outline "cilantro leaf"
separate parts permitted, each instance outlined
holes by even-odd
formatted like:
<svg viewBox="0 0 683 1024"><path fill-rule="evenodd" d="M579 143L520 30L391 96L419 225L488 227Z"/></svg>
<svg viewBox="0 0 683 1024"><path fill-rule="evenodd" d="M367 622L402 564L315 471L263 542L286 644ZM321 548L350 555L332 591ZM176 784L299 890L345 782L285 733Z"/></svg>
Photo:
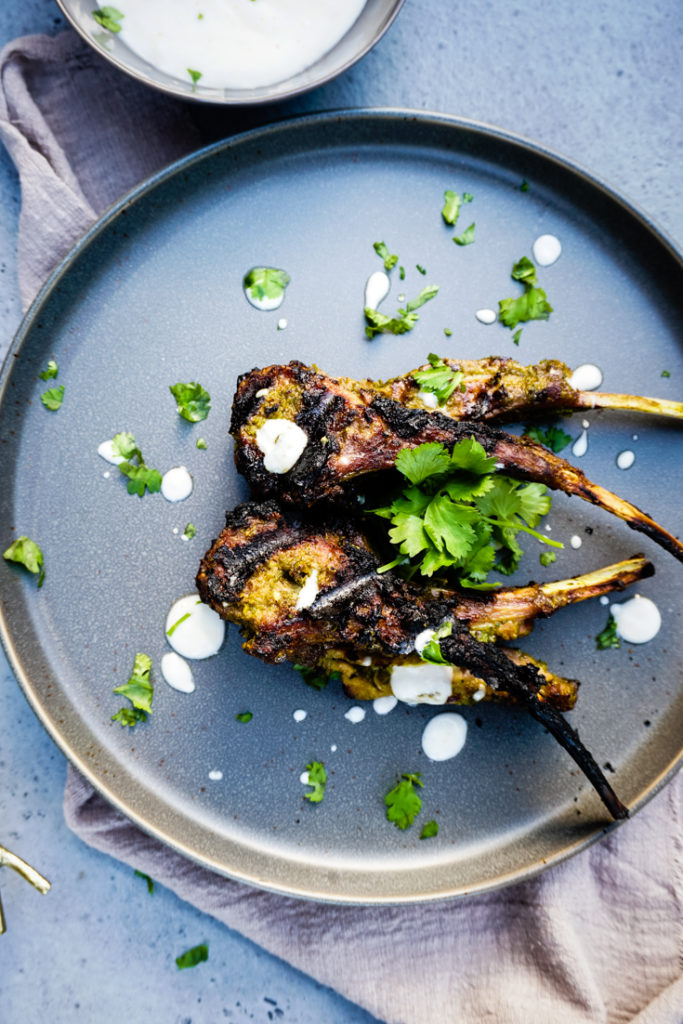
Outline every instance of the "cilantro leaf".
<svg viewBox="0 0 683 1024"><path fill-rule="evenodd" d="M415 786L423 787L420 777L420 773L403 773L401 779L397 785L386 794L384 801L387 809L386 814L387 820L394 823L397 828L404 830L412 825L422 806L422 800L415 790Z"/></svg>
<svg viewBox="0 0 683 1024"><path fill-rule="evenodd" d="M399 266L399 278L401 281L405 280L405 270L403 266Z"/></svg>
<svg viewBox="0 0 683 1024"><path fill-rule="evenodd" d="M519 191L525 193L529 191L530 187L529 182L524 178L519 186Z"/></svg>
<svg viewBox="0 0 683 1024"><path fill-rule="evenodd" d="M138 494L141 498L144 494L146 489L151 493L155 493L159 492L161 488L162 478L161 474L155 469L151 469L143 463L135 465L129 462L124 462L119 465L119 471L128 478L127 489L129 494Z"/></svg>
<svg viewBox="0 0 683 1024"><path fill-rule="evenodd" d="M544 485L539 483L530 483L522 486L517 485L517 491L520 503L519 514L529 527L535 527L543 516L547 514L551 505L551 499Z"/></svg>
<svg viewBox="0 0 683 1024"><path fill-rule="evenodd" d="M209 956L208 951L208 946L205 942L186 951L176 958L175 961L178 969L185 969L194 967L203 962L208 961Z"/></svg>
<svg viewBox="0 0 683 1024"><path fill-rule="evenodd" d="M180 382L168 387L176 401L178 414L183 418L191 422L197 422L205 420L208 416L210 409L210 394L198 383L194 382L184 383Z"/></svg>
<svg viewBox="0 0 683 1024"><path fill-rule="evenodd" d="M378 256L383 260L384 269L389 272L396 264L399 258L397 254L391 254L384 242L373 242L373 247Z"/></svg>
<svg viewBox="0 0 683 1024"><path fill-rule="evenodd" d="M435 631L433 636L423 648L419 655L423 660L435 664L450 664L442 657L439 640L452 634L453 624L451 621L444 623Z"/></svg>
<svg viewBox="0 0 683 1024"><path fill-rule="evenodd" d="M411 514L397 513L392 520L392 526L389 532L389 537L393 544L397 546L402 554L413 557L430 548L430 540L422 518Z"/></svg>
<svg viewBox="0 0 683 1024"><path fill-rule="evenodd" d="M453 502L447 495L440 493L434 497L427 508L424 518L425 531L436 548L441 551L446 551L455 562L464 561L475 543L476 535L472 525L478 518L478 511L467 504Z"/></svg>
<svg viewBox="0 0 683 1024"><path fill-rule="evenodd" d="M243 286L249 298L258 304L266 300L281 300L291 279L289 275L283 270L271 267L254 267L244 276Z"/></svg>
<svg viewBox="0 0 683 1024"><path fill-rule="evenodd" d="M182 539L186 540L190 540L194 538L197 531L196 526L192 523L188 523L182 535Z"/></svg>
<svg viewBox="0 0 683 1024"><path fill-rule="evenodd" d="M459 246L466 246L474 243L475 239L474 236L475 228L475 224L473 221L464 232L457 236L452 237L453 242Z"/></svg>
<svg viewBox="0 0 683 1024"><path fill-rule="evenodd" d="M41 403L50 411L55 411L59 410L62 404L64 396L64 385L60 385L49 389L41 395Z"/></svg>
<svg viewBox="0 0 683 1024"><path fill-rule="evenodd" d="M443 406L448 400L456 389L462 384L463 376L462 371L454 371L448 363L433 353L430 353L428 357L430 368L426 370L418 370L413 373L413 378L422 392L428 392L436 395L439 406Z"/></svg>
<svg viewBox="0 0 683 1024"><path fill-rule="evenodd" d="M95 21L101 26L109 31L116 33L120 32L122 27L119 22L125 15L114 6L106 5L92 11L92 15Z"/></svg>
<svg viewBox="0 0 683 1024"><path fill-rule="evenodd" d="M388 333L396 335L401 335L413 329L419 318L415 311L435 297L439 290L439 286L432 285L424 288L415 299L408 301L404 309L400 307L395 317L389 317L369 307L365 307L364 312L366 320L365 334L371 340L377 333Z"/></svg>
<svg viewBox="0 0 683 1024"><path fill-rule="evenodd" d="M149 894L152 895L154 891L154 883L150 876L136 869L134 872L135 877L138 877L145 880Z"/></svg>
<svg viewBox="0 0 683 1024"><path fill-rule="evenodd" d="M53 360L49 360L46 369L39 373L39 377L44 381L58 377L58 364Z"/></svg>
<svg viewBox="0 0 683 1024"><path fill-rule="evenodd" d="M311 792L304 794L304 799L308 800L312 803L319 803L324 799L327 776L324 766L321 762L314 761L306 765L308 775L306 784L312 787Z"/></svg>
<svg viewBox="0 0 683 1024"><path fill-rule="evenodd" d="M37 588L41 587L44 581L45 573L43 566L43 555L40 547L26 535L20 535L3 553L3 558L8 561L13 561L22 565L30 572L38 575Z"/></svg>
<svg viewBox="0 0 683 1024"><path fill-rule="evenodd" d="M483 446L471 436L455 445L450 456L450 468L462 470L478 475L490 474L496 469L496 457L487 456Z"/></svg>
<svg viewBox="0 0 683 1024"><path fill-rule="evenodd" d="M428 442L411 449L403 449L397 455L395 464L397 469L413 484L419 484L432 475L447 471L451 462L451 457L443 444L436 442Z"/></svg>
<svg viewBox="0 0 683 1024"><path fill-rule="evenodd" d="M545 291L537 285L536 267L528 257L523 257L513 265L511 275L513 279L520 282L524 287L524 293L518 297L499 300L499 311L498 318L507 328L514 329L521 322L527 322L531 320L547 320L553 308L548 301Z"/></svg>
<svg viewBox="0 0 683 1024"><path fill-rule="evenodd" d="M197 83L202 77L202 73L196 70L187 67L188 76L189 75L194 87Z"/></svg>
<svg viewBox="0 0 683 1024"><path fill-rule="evenodd" d="M553 424L545 428L534 425L524 427L524 434L532 439L545 446L555 453L562 451L572 440L571 436L565 432L558 426Z"/></svg>
<svg viewBox="0 0 683 1024"><path fill-rule="evenodd" d="M523 328L518 328L514 333L512 339L514 344L518 346L522 334Z"/></svg>
<svg viewBox="0 0 683 1024"><path fill-rule="evenodd" d="M235 720L243 724L247 724L251 721L253 717L253 713L249 711L244 711L246 712L239 713L235 715Z"/></svg>
<svg viewBox="0 0 683 1024"><path fill-rule="evenodd" d="M112 448L113 454L121 457L125 460L129 460L134 457L142 458L141 453L132 434L124 431L116 434L112 440Z"/></svg>
<svg viewBox="0 0 683 1024"><path fill-rule="evenodd" d="M143 653L136 653L133 670L129 679L125 684L114 689L114 693L125 697L133 704L132 708L123 707L112 717L112 721L119 721L122 726L134 726L139 721L145 721L147 717L152 711L153 686L150 681L150 676L152 664L149 656Z"/></svg>
<svg viewBox="0 0 683 1024"><path fill-rule="evenodd" d="M546 567L556 561L556 553L553 551L543 551L539 556L540 564Z"/></svg>
<svg viewBox="0 0 683 1024"><path fill-rule="evenodd" d="M196 440L196 448L200 450L207 450L207 444L204 438L201 437Z"/></svg>
<svg viewBox="0 0 683 1024"><path fill-rule="evenodd" d="M416 264L416 268L421 275L425 276L427 272L425 268L421 265L420 264Z"/></svg>
<svg viewBox="0 0 683 1024"><path fill-rule="evenodd" d="M602 650L620 647L620 641L617 632L617 625L614 616L610 613L608 617L606 625L602 631L595 637L597 649Z"/></svg>
<svg viewBox="0 0 683 1024"><path fill-rule="evenodd" d="M439 830L439 825L434 819L424 824L420 834L420 840L427 839L436 836Z"/></svg>
<svg viewBox="0 0 683 1024"><path fill-rule="evenodd" d="M447 225L452 226L456 224L459 214L460 207L462 200L459 194L452 190L448 190L444 192L444 205L441 211L442 218Z"/></svg>
<svg viewBox="0 0 683 1024"><path fill-rule="evenodd" d="M660 376L663 378L670 378L671 376L671 372L665 369L666 370L662 370Z"/></svg>

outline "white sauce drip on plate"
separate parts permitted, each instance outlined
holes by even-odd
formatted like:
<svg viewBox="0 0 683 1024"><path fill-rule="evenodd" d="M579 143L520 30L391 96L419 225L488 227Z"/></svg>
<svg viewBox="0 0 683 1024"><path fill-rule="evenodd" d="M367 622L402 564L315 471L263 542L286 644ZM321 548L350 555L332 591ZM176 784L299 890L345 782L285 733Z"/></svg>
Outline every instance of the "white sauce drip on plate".
<svg viewBox="0 0 683 1024"><path fill-rule="evenodd" d="M318 570L314 568L305 581L299 593L295 606L295 610L303 610L309 608L315 601L319 593L318 576Z"/></svg>
<svg viewBox="0 0 683 1024"><path fill-rule="evenodd" d="M291 470L302 454L308 442L308 436L298 425L289 420L281 418L268 419L256 432L256 444L264 456L264 467L269 473L282 474Z"/></svg>
<svg viewBox="0 0 683 1024"><path fill-rule="evenodd" d="M599 388L603 380L603 375L601 370L596 364L582 364L575 369L571 375L568 382L574 389L581 391L591 391Z"/></svg>
<svg viewBox="0 0 683 1024"><path fill-rule="evenodd" d="M533 244L532 249L533 256L536 263L541 266L549 266L555 263L559 258L562 251L562 247L558 238L551 234L545 234L538 237Z"/></svg>
<svg viewBox="0 0 683 1024"><path fill-rule="evenodd" d="M344 715L345 719L346 719L353 724L358 724L365 718L366 712L363 708L356 706L352 706Z"/></svg>
<svg viewBox="0 0 683 1024"><path fill-rule="evenodd" d="M582 538L577 535L573 535L570 539L570 545L574 550L579 549L582 545Z"/></svg>
<svg viewBox="0 0 683 1024"><path fill-rule="evenodd" d="M365 0L268 0L238 3L221 0L138 0L134 4L131 0L127 5L116 5L123 9L120 37L138 54L154 66L183 81L189 82L188 67L201 73L198 86L241 89L259 88L283 81L309 67L332 48L351 28L365 5Z"/></svg>
<svg viewBox="0 0 683 1024"><path fill-rule="evenodd" d="M277 325L277 329L281 331L286 329L288 324L288 322L286 318L282 318L278 320Z"/></svg>
<svg viewBox="0 0 683 1024"><path fill-rule="evenodd" d="M162 476L161 491L164 498L171 502L178 502L186 499L192 493L193 487L193 481L191 476L185 466L179 466L171 469Z"/></svg>
<svg viewBox="0 0 683 1024"><path fill-rule="evenodd" d="M586 428L584 428L581 433L572 446L572 452L575 457L581 457L585 455L588 449L588 433Z"/></svg>
<svg viewBox="0 0 683 1024"><path fill-rule="evenodd" d="M114 453L113 440L108 440L103 442L98 446L97 453L106 461L114 465L118 465L125 461L124 457Z"/></svg>
<svg viewBox="0 0 683 1024"><path fill-rule="evenodd" d="M393 693L399 700L409 703L422 703L439 705L444 704L451 695L452 689L452 669L448 666L426 663L422 665L398 665L393 667L391 674L391 688Z"/></svg>
<svg viewBox="0 0 683 1024"><path fill-rule="evenodd" d="M390 278L383 270L377 270L370 275L365 285L364 307L372 309L377 309L382 301L386 298L390 290Z"/></svg>
<svg viewBox="0 0 683 1024"><path fill-rule="evenodd" d="M177 691L185 693L192 693L195 689L195 684L193 678L191 669L187 662L175 652L167 652L162 656L161 663L161 672L167 684Z"/></svg>
<svg viewBox="0 0 683 1024"><path fill-rule="evenodd" d="M443 761L455 757L462 749L465 743L467 734L467 722L460 714L447 712L437 715L428 722L422 734L422 748L426 756L433 761Z"/></svg>
<svg viewBox="0 0 683 1024"><path fill-rule="evenodd" d="M475 314L476 319L481 323L489 325L494 323L497 318L497 314L493 309L483 308L476 311Z"/></svg>
<svg viewBox="0 0 683 1024"><path fill-rule="evenodd" d="M299 723L305 720L307 716L307 712L302 709L298 709L293 712L293 717L295 722Z"/></svg>
<svg viewBox="0 0 683 1024"><path fill-rule="evenodd" d="M635 644L640 644L648 642L656 636L661 626L661 615L656 604L649 598L636 595L628 601L610 606L610 611L615 621L617 634L628 643Z"/></svg>
<svg viewBox="0 0 683 1024"><path fill-rule="evenodd" d="M165 625L168 643L180 655L190 659L199 660L207 658L217 653L223 642L225 631L225 623L212 608L200 602L194 593L182 597L175 601L168 612ZM189 617L180 622L169 637L167 631L188 612Z"/></svg>
<svg viewBox="0 0 683 1024"><path fill-rule="evenodd" d="M624 450L617 455L616 460L616 464L619 469L624 470L631 468L635 461L635 453L630 450Z"/></svg>
<svg viewBox="0 0 683 1024"><path fill-rule="evenodd" d="M212 781L220 781L223 777L223 773L219 770L215 769L208 772L208 778Z"/></svg>
<svg viewBox="0 0 683 1024"><path fill-rule="evenodd" d="M380 715L385 715L391 712L396 706L398 702L396 697L392 695L381 697L373 699L373 708L376 713Z"/></svg>

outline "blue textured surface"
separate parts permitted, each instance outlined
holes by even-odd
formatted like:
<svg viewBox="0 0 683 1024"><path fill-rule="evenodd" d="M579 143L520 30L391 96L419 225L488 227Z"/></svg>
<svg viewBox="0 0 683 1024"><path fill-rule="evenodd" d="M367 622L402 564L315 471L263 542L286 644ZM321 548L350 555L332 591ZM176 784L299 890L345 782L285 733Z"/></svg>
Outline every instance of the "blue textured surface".
<svg viewBox="0 0 683 1024"><path fill-rule="evenodd" d="M9 871L0 877L10 933L1 939L0 1017L9 1022L133 1021L211 1024L222 1019L268 1021L276 1003L295 1024L323 1021L357 1024L370 1017L159 889L152 898L130 871L85 847L71 836L60 817L65 763L29 710L3 660L1 664L0 839L32 862L55 883L51 894L42 898ZM680 96L680 55L683 50L683 10L677 0L663 0L645 6L630 0L580 1L571 6L534 0L518 7L503 0L490 0L457 12L441 0L408 0L396 24L372 54L343 78L284 107L257 113L206 115L215 136L277 114L344 106L381 104L441 110L501 125L566 153L627 194L681 242L683 238L683 209L680 173L683 154ZM19 322L15 253L19 201L16 177L4 152L0 152L0 306L2 350ZM50 0L23 0L22 4L0 5L0 41L31 32L57 32L63 24ZM193 971L177 974L173 958L198 941L209 941L212 960Z"/></svg>

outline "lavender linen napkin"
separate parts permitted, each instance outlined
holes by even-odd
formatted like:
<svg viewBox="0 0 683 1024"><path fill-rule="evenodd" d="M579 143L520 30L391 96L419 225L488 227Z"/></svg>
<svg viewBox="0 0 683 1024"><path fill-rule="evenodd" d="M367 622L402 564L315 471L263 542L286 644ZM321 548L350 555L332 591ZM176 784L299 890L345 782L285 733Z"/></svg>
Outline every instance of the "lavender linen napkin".
<svg viewBox="0 0 683 1024"><path fill-rule="evenodd" d="M231 927L391 1024L496 1023L518 1024L680 1024L683 1019L683 979L681 975L681 798L683 780L679 777L626 826L582 854L532 880L498 892L449 903L393 908L353 908L318 905L259 891L200 868L146 835L105 802L82 777L69 767L63 808L68 826L86 842L144 872ZM138 181L200 144L203 134L192 108L157 96L113 71L70 32L56 38L28 37L10 44L0 55L0 133L18 168L23 192L19 239L19 270L22 299L27 306L51 268L104 208Z"/></svg>

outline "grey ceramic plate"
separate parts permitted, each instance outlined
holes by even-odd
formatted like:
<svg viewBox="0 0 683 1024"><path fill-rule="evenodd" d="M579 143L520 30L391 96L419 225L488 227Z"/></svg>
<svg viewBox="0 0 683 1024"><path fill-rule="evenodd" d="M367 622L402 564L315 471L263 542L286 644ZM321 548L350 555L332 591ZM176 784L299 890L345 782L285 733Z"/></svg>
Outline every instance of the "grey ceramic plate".
<svg viewBox="0 0 683 1024"><path fill-rule="evenodd" d="M235 630L218 656L193 666L198 690L190 697L171 690L160 677L165 617L173 598L191 591L199 557L222 526L223 512L247 495L235 470L227 431L236 376L252 366L298 358L336 374L384 377L413 368L431 351L477 357L491 353L601 364L607 390L672 395L681 375L682 265L671 245L631 206L581 171L535 146L490 128L433 115L368 111L316 116L261 129L190 157L137 190L106 215L83 239L46 285L19 332L4 372L0 425L5 474L0 509L5 545L16 532L32 536L44 549L48 577L41 591L20 567L0 565L2 637L18 679L43 723L73 763L125 814L162 840L217 871L270 889L327 900L365 902L426 900L481 891L526 877L577 851L612 827L596 797L562 750L522 710L481 705L463 712L469 724L468 743L456 760L431 764L420 750L421 731L435 710L400 707L384 718L372 711L356 726L343 717L350 704L337 687L311 691L290 668L265 666L243 654ZM611 762L615 789L637 809L672 775L680 755L682 635L674 559L602 512L559 495L550 514L554 538L582 537L580 550L565 549L549 569L539 567L537 547L530 545L517 579L573 575L645 549L658 573L637 589L657 599L665 622L660 636L645 647L596 652L594 639L607 613L596 601L565 610L540 626L523 645L562 673L585 681L573 721L600 762ZM681 527L681 506L674 488L676 424L608 413L590 416L587 474L645 508L674 532ZM479 324L473 312L515 292L509 269L544 231L559 236L563 256L540 276L555 310L549 321L526 326L518 350L503 326ZM410 335L365 340L362 309L365 279L380 266L371 244L382 239L400 256L407 278L394 281L387 308L433 281L442 287ZM98 444L120 430L133 431L149 463L163 470L185 463L196 480L192 498L173 506L158 495L137 498L97 455ZM153 717L132 732L109 720L122 702L111 691L128 677L136 650L152 655L156 682ZM401 833L384 819L383 796L404 771L423 772L423 820L438 819L439 837L420 842L418 826ZM284 267L293 279L279 312L262 313L248 305L240 288L244 271L259 263ZM211 416L196 427L178 419L168 385L196 379L212 392ZM458 249L439 215L446 187L475 195L461 222L476 221L476 244ZM323 804L305 803L299 775L310 759L324 760L330 779ZM42 408L40 371L51 357L57 361L66 399L58 414ZM626 447L637 452L629 472L617 470L614 456ZM189 543L179 536L190 520L198 533ZM234 720L245 709L254 713L248 726Z"/></svg>

